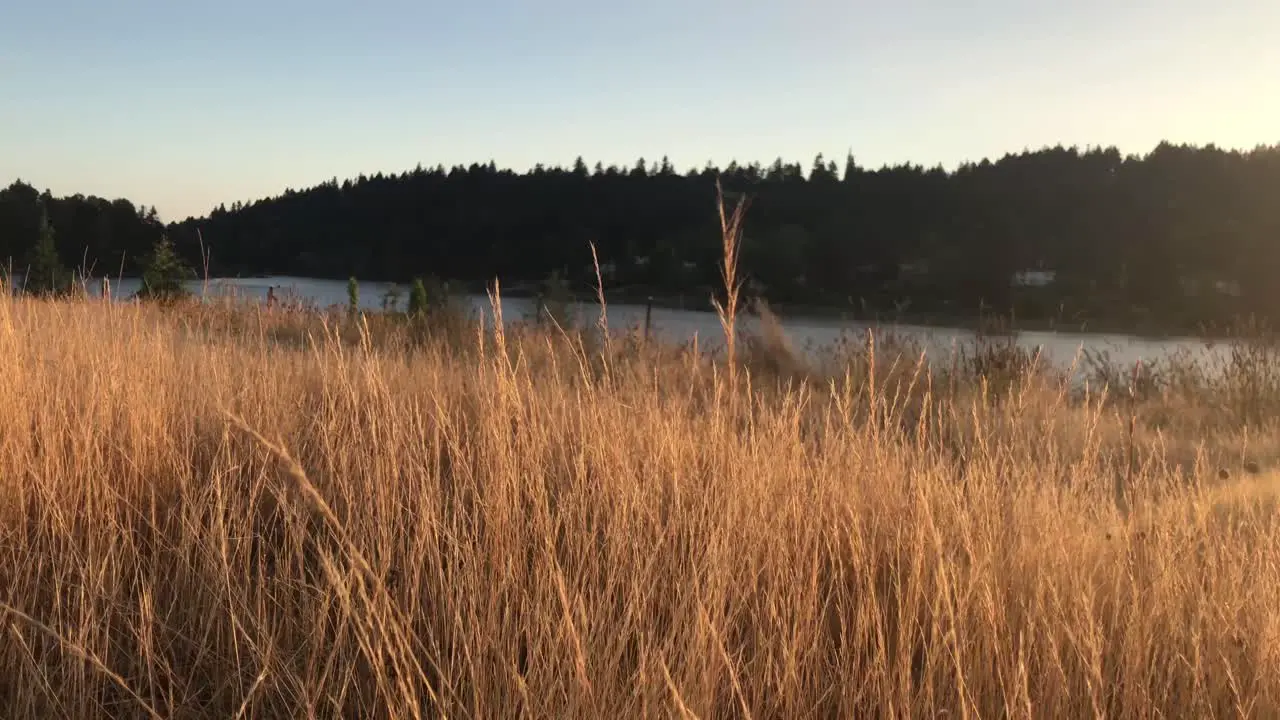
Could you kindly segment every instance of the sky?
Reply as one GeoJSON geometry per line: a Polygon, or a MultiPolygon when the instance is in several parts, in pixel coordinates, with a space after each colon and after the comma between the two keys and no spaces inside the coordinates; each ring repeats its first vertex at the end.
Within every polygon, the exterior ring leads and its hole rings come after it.
{"type": "Polygon", "coordinates": [[[272,196],[329,180],[429,166],[489,162],[523,171],[537,163],[570,165],[575,158],[627,165],[668,156],[677,169],[782,158],[808,166],[818,152],[841,163],[849,151],[866,167],[905,162],[953,167],[960,162],[1052,145],[1113,146],[1145,154],[1161,140],[1246,149],[1280,142],[1280,3],[1275,0],[956,0],[610,1],[410,0],[0,0],[0,184],[19,178],[56,195],[83,193],[155,206],[166,221],[204,215],[214,206],[272,196]]]}

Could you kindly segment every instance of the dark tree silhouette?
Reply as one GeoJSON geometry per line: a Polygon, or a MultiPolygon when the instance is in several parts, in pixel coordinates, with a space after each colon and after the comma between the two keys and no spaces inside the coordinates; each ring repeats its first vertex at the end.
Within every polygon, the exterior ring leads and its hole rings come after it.
{"type": "Polygon", "coordinates": [[[37,240],[41,205],[46,206],[62,262],[86,261],[100,272],[140,274],[148,252],[166,232],[186,262],[199,263],[198,229],[210,250],[210,271],[216,275],[279,274],[408,282],[426,273],[452,281],[452,287],[477,290],[498,276],[507,290],[534,293],[552,276],[583,293],[595,282],[589,244],[594,243],[611,296],[669,295],[704,306],[719,278],[715,185],[753,197],[743,236],[743,276],[774,303],[838,306],[857,313],[903,308],[944,318],[990,310],[1022,317],[1104,318],[1122,323],[1146,319],[1187,328],[1244,313],[1280,317],[1280,290],[1274,280],[1280,264],[1280,147],[1262,147],[1246,152],[1162,143],[1145,156],[1123,155],[1114,148],[1046,148],[963,165],[951,171],[910,165],[865,169],[849,153],[843,167],[820,156],[806,165],[782,160],[677,171],[668,160],[640,159],[625,169],[577,159],[567,168],[538,166],[525,174],[497,168],[492,162],[451,168],[419,166],[407,173],[330,181],[270,198],[218,206],[206,217],[161,225],[153,208],[83,196],[52,198],[19,181],[0,193],[0,257],[21,260],[37,240]]]}

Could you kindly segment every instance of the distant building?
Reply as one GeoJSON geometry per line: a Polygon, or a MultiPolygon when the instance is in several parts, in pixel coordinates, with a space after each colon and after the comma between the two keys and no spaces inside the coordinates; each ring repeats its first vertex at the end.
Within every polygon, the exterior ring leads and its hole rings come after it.
{"type": "Polygon", "coordinates": [[[1222,294],[1238,297],[1242,295],[1241,287],[1239,281],[1229,280],[1219,280],[1214,283],[1215,290],[1222,294]]]}
{"type": "Polygon", "coordinates": [[[1212,293],[1235,297],[1239,297],[1242,293],[1239,281],[1222,279],[1211,281],[1207,281],[1196,278],[1183,277],[1178,280],[1184,294],[1190,297],[1197,297],[1212,293]]]}
{"type": "Polygon", "coordinates": [[[1016,287],[1045,287],[1054,283],[1056,279],[1056,271],[1048,270],[1022,270],[1014,273],[1011,284],[1016,287]]]}

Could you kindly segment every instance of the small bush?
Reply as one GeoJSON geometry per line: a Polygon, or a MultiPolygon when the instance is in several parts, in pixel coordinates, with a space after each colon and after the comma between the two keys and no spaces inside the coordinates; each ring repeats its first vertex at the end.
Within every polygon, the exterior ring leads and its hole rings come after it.
{"type": "Polygon", "coordinates": [[[575,319],[572,310],[573,296],[566,278],[559,270],[550,273],[544,281],[538,301],[539,323],[545,318],[567,331],[575,325],[575,319]]]}

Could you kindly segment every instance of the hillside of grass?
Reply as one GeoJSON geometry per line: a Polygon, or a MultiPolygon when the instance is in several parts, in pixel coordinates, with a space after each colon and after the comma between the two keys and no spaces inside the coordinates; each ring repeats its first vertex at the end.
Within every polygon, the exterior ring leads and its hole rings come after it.
{"type": "Polygon", "coordinates": [[[955,358],[921,361],[918,351],[887,336],[854,337],[820,363],[798,361],[778,331],[737,339],[736,356],[651,344],[624,328],[484,327],[440,315],[421,320],[209,303],[158,305],[0,298],[0,577],[0,715],[7,717],[993,717],[1271,717],[1280,712],[1280,534],[1275,513],[1274,352],[1262,341],[1238,342],[1227,367],[1077,368],[1076,382],[995,341],[955,358]]]}

